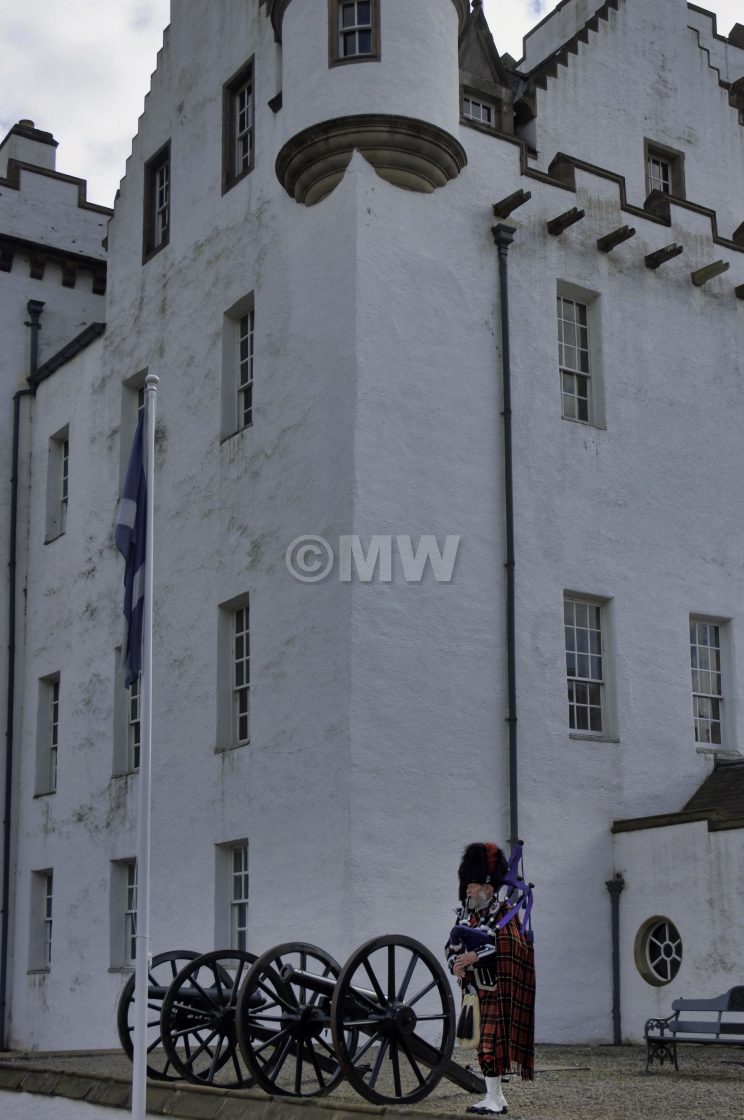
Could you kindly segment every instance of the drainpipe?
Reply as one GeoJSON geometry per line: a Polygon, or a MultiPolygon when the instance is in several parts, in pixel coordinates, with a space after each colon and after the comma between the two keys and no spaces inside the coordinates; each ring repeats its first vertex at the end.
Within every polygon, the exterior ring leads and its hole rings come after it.
{"type": "Polygon", "coordinates": [[[622,1044],[621,1015],[620,972],[619,921],[619,906],[620,896],[625,886],[625,881],[621,873],[617,873],[614,878],[606,882],[606,886],[610,894],[611,900],[612,973],[613,999],[612,1013],[613,1019],[613,1043],[616,1047],[622,1044]]]}
{"type": "MultiPolygon", "coordinates": [[[[0,932],[2,951],[0,958],[0,1051],[6,1051],[6,1034],[9,944],[9,920],[11,865],[11,841],[14,728],[17,542],[18,478],[21,399],[33,395],[33,389],[21,389],[14,394],[11,488],[8,613],[8,648],[5,774],[2,855],[2,916],[0,932]]],[[[27,306],[30,321],[23,324],[30,328],[30,374],[34,373],[38,366],[40,319],[44,305],[43,301],[29,300],[27,306]]]]}
{"type": "Polygon", "coordinates": [[[513,240],[516,228],[500,223],[492,230],[498,254],[500,290],[502,370],[503,400],[505,512],[506,532],[507,613],[508,728],[509,754],[510,843],[514,845],[519,839],[518,816],[518,761],[517,738],[516,653],[515,604],[515,572],[512,429],[510,349],[508,291],[508,250],[513,240]]]}

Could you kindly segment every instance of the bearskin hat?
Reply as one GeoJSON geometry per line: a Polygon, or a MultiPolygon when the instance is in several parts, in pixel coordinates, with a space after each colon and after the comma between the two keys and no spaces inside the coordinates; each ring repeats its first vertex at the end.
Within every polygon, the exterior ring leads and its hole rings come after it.
{"type": "Polygon", "coordinates": [[[497,890],[501,884],[507,869],[507,862],[502,850],[494,843],[486,842],[484,843],[471,843],[465,848],[458,872],[460,901],[465,904],[467,884],[471,883],[490,884],[497,890]]]}

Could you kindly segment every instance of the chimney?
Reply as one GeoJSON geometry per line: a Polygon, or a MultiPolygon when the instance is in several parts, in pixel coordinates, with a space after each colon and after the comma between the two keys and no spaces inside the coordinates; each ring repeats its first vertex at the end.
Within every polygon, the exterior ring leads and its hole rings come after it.
{"type": "Polygon", "coordinates": [[[56,149],[58,145],[52,134],[37,129],[33,120],[23,119],[12,127],[0,144],[0,177],[7,177],[9,161],[13,160],[33,166],[54,171],[56,163],[56,149]]]}

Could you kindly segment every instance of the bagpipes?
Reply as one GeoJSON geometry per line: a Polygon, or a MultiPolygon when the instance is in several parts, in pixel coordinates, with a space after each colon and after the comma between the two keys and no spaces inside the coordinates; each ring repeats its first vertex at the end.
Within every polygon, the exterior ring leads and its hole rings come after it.
{"type": "MultiPolygon", "coordinates": [[[[500,887],[506,887],[508,892],[504,900],[507,909],[493,925],[493,929],[501,930],[513,920],[518,919],[522,938],[531,946],[534,942],[534,934],[531,921],[534,884],[525,880],[523,873],[523,841],[519,840],[514,843],[500,887]]],[[[464,923],[453,928],[452,935],[456,933],[464,951],[475,951],[488,942],[493,935],[491,931],[471,926],[464,923]]]]}

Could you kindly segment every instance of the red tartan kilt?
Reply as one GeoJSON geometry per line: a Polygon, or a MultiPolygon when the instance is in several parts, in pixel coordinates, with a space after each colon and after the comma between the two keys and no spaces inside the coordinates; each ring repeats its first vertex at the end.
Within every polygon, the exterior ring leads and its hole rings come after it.
{"type": "Polygon", "coordinates": [[[523,1079],[530,1080],[534,1077],[534,1020],[535,986],[534,955],[532,947],[525,942],[516,922],[510,922],[496,937],[496,972],[498,983],[495,990],[478,990],[481,1020],[478,1056],[483,1076],[498,1076],[510,1073],[520,1073],[523,1079]]]}

